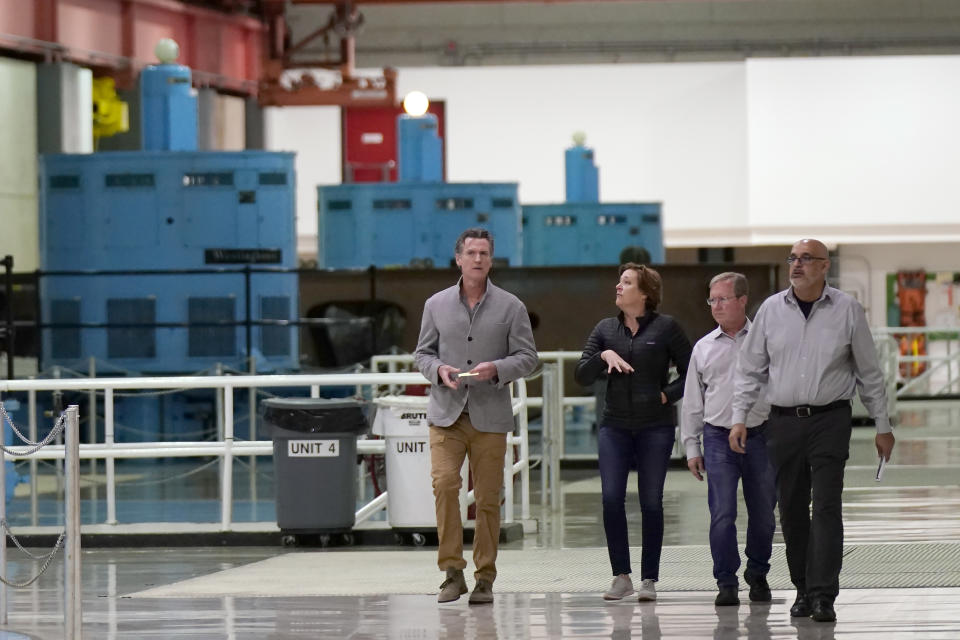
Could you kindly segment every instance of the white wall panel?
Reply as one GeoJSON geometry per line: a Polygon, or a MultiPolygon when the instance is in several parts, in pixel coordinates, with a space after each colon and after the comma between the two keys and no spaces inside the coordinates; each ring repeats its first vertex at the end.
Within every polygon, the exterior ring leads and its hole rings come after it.
{"type": "Polygon", "coordinates": [[[4,140],[0,148],[0,225],[0,256],[13,254],[16,271],[34,270],[38,267],[37,198],[37,168],[36,71],[32,63],[0,58],[0,139],[4,140]]]}
{"type": "MultiPolygon", "coordinates": [[[[564,201],[564,154],[574,131],[585,131],[600,168],[600,193],[603,201],[663,201],[666,230],[715,226],[718,220],[742,229],[746,222],[746,141],[744,69],[740,63],[703,63],[528,67],[412,68],[400,71],[400,94],[419,89],[432,98],[446,100],[447,172],[449,181],[517,181],[523,203],[555,203],[564,201]]],[[[340,111],[329,107],[268,108],[268,148],[298,151],[298,233],[303,238],[316,233],[315,185],[340,182],[340,111]]]]}
{"type": "MultiPolygon", "coordinates": [[[[447,103],[447,168],[450,181],[518,181],[523,203],[562,202],[564,195],[563,153],[574,131],[585,131],[600,168],[600,193],[603,201],[663,201],[666,244],[671,247],[792,243],[798,237],[812,234],[832,243],[960,241],[960,181],[954,180],[956,151],[960,144],[960,56],[883,57],[751,59],[746,62],[545,66],[407,68],[400,71],[400,94],[416,88],[447,103]]],[[[308,155],[299,162],[300,236],[316,234],[314,185],[340,181],[339,118],[336,108],[290,108],[274,111],[282,146],[308,155]]]]}
{"type": "Polygon", "coordinates": [[[588,145],[594,149],[600,172],[600,195],[603,202],[663,201],[666,229],[699,227],[719,218],[741,224],[746,223],[744,66],[737,63],[704,63],[700,64],[634,64],[616,65],[403,69],[400,74],[401,93],[416,89],[447,103],[447,157],[449,181],[519,181],[522,203],[556,203],[564,201],[564,149],[570,146],[572,132],[586,131],[588,145]]]}
{"type": "Polygon", "coordinates": [[[960,216],[960,182],[955,177],[957,170],[956,148],[960,148],[960,96],[960,57],[956,56],[896,57],[780,60],[751,60],[747,62],[750,224],[755,228],[804,227],[810,228],[857,227],[877,240],[877,226],[903,225],[903,229],[889,229],[887,240],[901,239],[907,228],[923,225],[956,225],[960,216]]]}
{"type": "Polygon", "coordinates": [[[321,184],[339,184],[341,180],[341,157],[340,110],[336,107],[277,107],[264,109],[265,149],[276,151],[296,151],[295,165],[297,174],[297,219],[298,255],[315,257],[317,252],[317,210],[316,187],[321,184]]]}

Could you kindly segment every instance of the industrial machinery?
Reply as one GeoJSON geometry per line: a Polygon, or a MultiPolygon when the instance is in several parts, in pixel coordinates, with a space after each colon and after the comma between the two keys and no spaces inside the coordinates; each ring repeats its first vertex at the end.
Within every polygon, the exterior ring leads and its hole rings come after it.
{"type": "MultiPolygon", "coordinates": [[[[901,270],[896,273],[896,291],[900,318],[899,325],[906,327],[919,327],[926,326],[926,272],[922,270],[911,271],[901,270]]],[[[912,333],[910,334],[898,334],[894,336],[898,342],[900,355],[915,357],[927,355],[926,333],[912,333]]],[[[928,364],[918,361],[900,362],[900,374],[902,378],[909,379],[918,376],[926,370],[928,364]]]]}
{"type": "Polygon", "coordinates": [[[494,234],[494,261],[502,266],[519,266],[522,259],[522,233],[517,183],[442,183],[442,145],[437,133],[437,116],[425,114],[400,116],[397,122],[398,158],[398,182],[344,184],[318,187],[318,266],[335,269],[397,266],[444,267],[450,266],[455,239],[467,227],[488,228],[494,234]]]}
{"type": "MultiPolygon", "coordinates": [[[[295,240],[294,154],[262,151],[208,152],[197,151],[197,101],[189,68],[176,64],[177,44],[167,39],[156,46],[161,63],[144,69],[140,74],[142,151],[44,155],[39,159],[41,268],[38,278],[42,366],[87,371],[91,357],[102,375],[192,373],[222,367],[247,371],[252,360],[259,372],[299,369],[299,298],[295,240]]],[[[217,427],[214,394],[194,392],[119,398],[115,408],[117,441],[204,439],[217,427]]],[[[250,437],[243,420],[237,422],[237,438],[250,437]]]]}
{"type": "Polygon", "coordinates": [[[527,266],[558,266],[615,264],[625,248],[638,247],[645,249],[653,263],[662,263],[664,259],[661,211],[661,203],[599,203],[598,170],[594,162],[593,150],[585,146],[585,135],[579,133],[574,135],[574,145],[565,151],[566,185],[566,202],[562,204],[523,205],[524,237],[523,264],[527,266]]]}
{"type": "Polygon", "coordinates": [[[42,332],[43,363],[84,370],[90,356],[130,371],[164,373],[199,371],[219,362],[242,366],[247,357],[258,357],[258,369],[290,369],[299,365],[298,330],[284,323],[298,319],[298,282],[296,273],[271,273],[269,268],[296,267],[293,154],[274,152],[197,152],[197,108],[189,68],[173,63],[176,55],[157,46],[161,63],[144,69],[141,76],[143,151],[45,155],[40,158],[41,309],[48,326],[42,332]]]}
{"type": "Polygon", "coordinates": [[[574,146],[566,151],[567,203],[519,206],[516,183],[444,183],[441,178],[442,148],[436,132],[436,117],[429,114],[417,117],[401,116],[398,122],[398,182],[360,183],[318,187],[319,238],[318,265],[335,269],[397,266],[446,267],[451,263],[454,240],[464,228],[477,226],[490,229],[496,239],[494,260],[501,266],[567,266],[616,264],[624,249],[644,248],[653,263],[663,263],[661,203],[599,203],[598,171],[593,161],[593,152],[578,135],[574,146]]]}

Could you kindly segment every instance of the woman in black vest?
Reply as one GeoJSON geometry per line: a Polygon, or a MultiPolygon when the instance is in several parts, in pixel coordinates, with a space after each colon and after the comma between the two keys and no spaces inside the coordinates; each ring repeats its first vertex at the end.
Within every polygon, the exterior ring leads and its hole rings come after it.
{"type": "Polygon", "coordinates": [[[616,601],[633,593],[625,503],[627,477],[631,468],[638,470],[638,489],[642,518],[641,585],[637,591],[639,601],[655,601],[664,526],[662,499],[664,482],[675,438],[675,414],[672,406],[682,395],[691,348],[689,340],[674,318],[656,312],[661,300],[662,282],[658,272],[643,265],[628,262],[620,267],[620,278],[616,288],[616,305],[621,309],[617,316],[601,320],[591,332],[574,375],[580,384],[590,387],[602,374],[607,373],[605,407],[598,421],[598,449],[601,480],[604,529],[614,580],[604,599],[616,601]],[[671,362],[676,368],[679,377],[670,381],[669,372],[671,362]]]}

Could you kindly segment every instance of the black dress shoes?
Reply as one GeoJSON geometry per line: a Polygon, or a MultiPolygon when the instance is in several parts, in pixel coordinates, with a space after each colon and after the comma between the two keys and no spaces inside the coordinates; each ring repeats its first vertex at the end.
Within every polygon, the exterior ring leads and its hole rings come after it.
{"type": "Polygon", "coordinates": [[[738,606],[740,603],[738,595],[738,590],[736,587],[728,586],[726,587],[720,587],[715,600],[715,606],[738,606]]]}
{"type": "Polygon", "coordinates": [[[765,576],[755,576],[745,573],[744,578],[750,587],[749,594],[750,601],[755,602],[770,602],[772,599],[771,591],[765,576]]]}
{"type": "Polygon", "coordinates": [[[811,615],[810,603],[805,593],[798,591],[796,599],[790,610],[791,617],[807,617],[811,615]]]}
{"type": "Polygon", "coordinates": [[[824,601],[818,601],[814,603],[810,616],[814,621],[821,622],[832,622],[836,621],[836,614],[832,603],[824,601]]]}

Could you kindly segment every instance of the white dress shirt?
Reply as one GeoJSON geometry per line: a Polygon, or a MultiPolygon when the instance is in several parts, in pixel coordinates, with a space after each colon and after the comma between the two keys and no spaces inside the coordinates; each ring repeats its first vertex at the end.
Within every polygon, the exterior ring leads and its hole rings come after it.
{"type": "MultiPolygon", "coordinates": [[[[681,436],[688,459],[702,456],[701,437],[705,423],[729,429],[734,423],[733,416],[734,376],[738,353],[753,324],[747,318],[745,326],[733,337],[723,332],[719,326],[699,340],[694,346],[687,373],[681,413],[681,436]]],[[[746,424],[748,428],[759,426],[768,418],[769,406],[762,398],[754,404],[747,417],[746,424]]]]}

